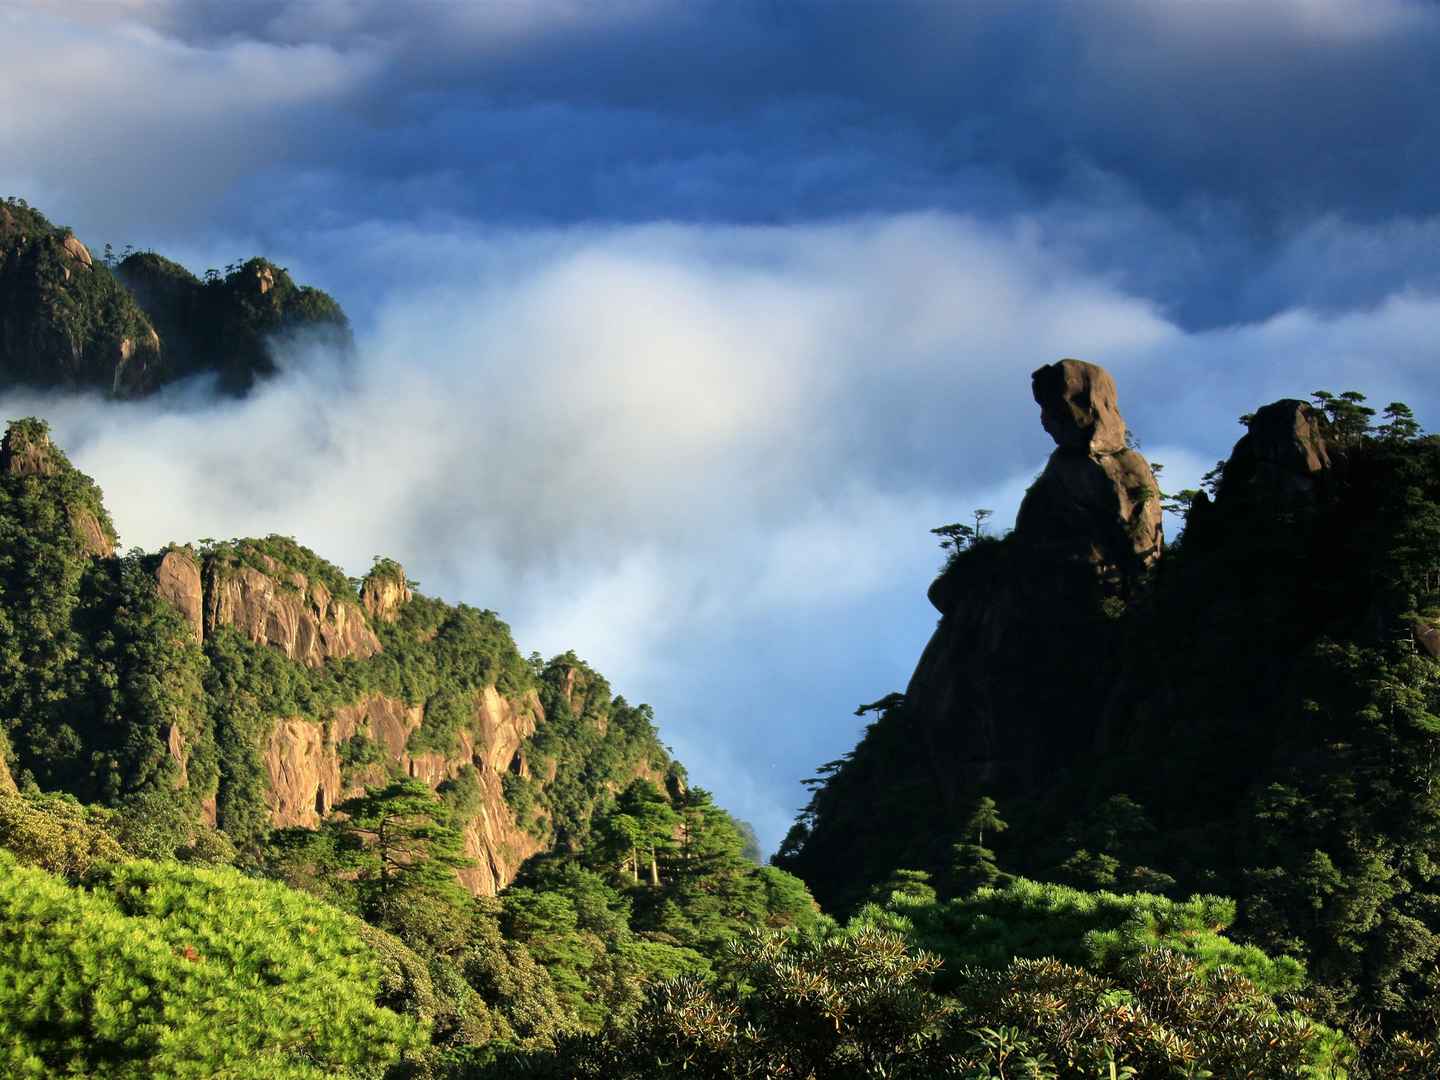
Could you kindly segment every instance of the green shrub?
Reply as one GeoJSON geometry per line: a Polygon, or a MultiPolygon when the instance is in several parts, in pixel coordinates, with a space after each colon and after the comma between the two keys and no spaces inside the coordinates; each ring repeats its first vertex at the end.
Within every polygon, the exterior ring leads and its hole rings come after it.
{"type": "Polygon", "coordinates": [[[121,865],[96,875],[90,892],[68,886],[43,871],[18,866],[10,855],[0,852],[0,1056],[13,1076],[81,1075],[94,1078],[217,1077],[293,1080],[356,1076],[360,1068],[395,1060],[420,1042],[419,1025],[375,1004],[381,966],[345,916],[278,885],[250,880],[233,871],[141,862],[121,865]]]}

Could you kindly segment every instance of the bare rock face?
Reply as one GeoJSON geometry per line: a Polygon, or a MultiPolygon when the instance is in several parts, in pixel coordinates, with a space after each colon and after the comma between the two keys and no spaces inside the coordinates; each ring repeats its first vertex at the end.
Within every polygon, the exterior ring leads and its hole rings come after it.
{"type": "Polygon", "coordinates": [[[1081,450],[1093,454],[1118,453],[1126,447],[1126,427],[1118,409],[1116,385],[1110,374],[1099,366],[1075,359],[1065,359],[1037,370],[1032,376],[1032,394],[1042,410],[1041,424],[1061,448],[1081,450]]]}
{"type": "Polygon", "coordinates": [[[1411,628],[1414,639],[1427,656],[1440,660],[1440,628],[1425,620],[1415,617],[1411,622],[1411,628]]]}
{"type": "Polygon", "coordinates": [[[366,576],[361,589],[361,604],[370,619],[393,623],[400,608],[414,597],[408,585],[403,569],[396,564],[392,567],[378,568],[366,576]]]}
{"type": "Polygon", "coordinates": [[[267,796],[272,824],[278,827],[297,826],[316,827],[336,804],[385,782],[385,763],[345,776],[340,761],[341,746],[358,734],[378,744],[386,762],[397,764],[405,774],[434,788],[473,769],[483,794],[481,808],[464,830],[465,853],[477,864],[460,872],[460,881],[475,895],[494,895],[513,881],[525,859],[545,849],[544,843],[521,829],[503,796],[503,775],[522,757],[521,746],[545,715],[534,692],[514,700],[502,696],[492,687],[476,695],[474,733],[462,730],[451,753],[409,752],[408,738],[423,723],[423,710],[379,695],[336,710],[327,727],[295,716],[277,721],[264,749],[263,759],[269,783],[267,796]]]}
{"type": "Polygon", "coordinates": [[[189,781],[188,772],[189,757],[183,731],[178,724],[171,724],[168,729],[166,741],[167,751],[178,767],[178,773],[175,787],[179,789],[186,787],[189,781]]]}
{"type": "Polygon", "coordinates": [[[63,251],[75,261],[86,269],[90,269],[93,265],[93,259],[86,245],[82,242],[72,233],[66,233],[62,242],[63,251]]]}
{"type": "Polygon", "coordinates": [[[167,601],[183,614],[190,624],[195,640],[199,642],[203,641],[204,603],[200,568],[195,558],[187,550],[174,548],[164,554],[156,569],[157,590],[162,599],[167,601]]]}
{"type": "Polygon", "coordinates": [[[279,649],[291,659],[315,668],[329,658],[368,657],[382,650],[379,641],[367,623],[359,606],[352,601],[334,598],[323,584],[309,581],[302,573],[282,570],[277,564],[270,574],[245,563],[212,563],[206,567],[204,632],[207,636],[221,626],[234,626],[254,642],[279,649]]]}
{"type": "Polygon", "coordinates": [[[60,465],[55,456],[52,443],[47,435],[34,436],[22,433],[18,427],[11,425],[0,444],[0,469],[12,476],[52,476],[60,471],[60,465]]]}
{"type": "Polygon", "coordinates": [[[100,558],[108,558],[114,555],[115,550],[114,545],[106,534],[99,521],[93,513],[82,509],[77,509],[70,512],[72,527],[80,538],[83,547],[90,555],[100,558]]]}
{"type": "Polygon", "coordinates": [[[1332,463],[1321,416],[1306,402],[1294,399],[1283,399],[1259,408],[1250,420],[1247,434],[1237,442],[1225,467],[1221,490],[1221,501],[1259,500],[1288,509],[1312,501],[1318,484],[1332,463]]]}
{"type": "Polygon", "coordinates": [[[1042,411],[1042,424],[1058,444],[1041,476],[1026,495],[1017,518],[1015,536],[1027,545],[1089,562],[1106,581],[1118,585],[1153,566],[1163,550],[1163,526],[1158,484],[1146,459],[1138,451],[1126,447],[1126,427],[1118,409],[1114,380],[1102,367],[1069,359],[1038,369],[1032,376],[1033,394],[1042,411]]]}

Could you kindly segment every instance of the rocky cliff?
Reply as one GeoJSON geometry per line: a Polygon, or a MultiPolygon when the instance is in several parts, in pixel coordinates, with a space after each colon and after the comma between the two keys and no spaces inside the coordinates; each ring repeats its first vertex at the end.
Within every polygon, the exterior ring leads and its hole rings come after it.
{"type": "Polygon", "coordinates": [[[253,259],[201,280],[180,265],[151,252],[131,254],[118,264],[111,258],[100,259],[70,230],[55,225],[20,199],[0,200],[0,387],[16,384],[102,393],[119,399],[144,396],[175,380],[198,374],[213,375],[221,390],[239,395],[277,370],[273,353],[276,340],[298,334],[344,353],[352,344],[348,321],[339,305],[322,291],[294,283],[285,270],[263,259],[253,259]]]}
{"type": "Polygon", "coordinates": [[[807,879],[820,900],[844,905],[897,865],[932,866],[943,863],[957,820],[978,792],[1030,792],[1042,788],[1062,766],[1094,743],[1115,671],[1119,620],[1143,595],[1164,549],[1159,492],[1149,463],[1129,443],[1112,376],[1094,364],[1068,359],[1036,370],[1031,381],[1042,424],[1057,446],[1022,502],[1014,530],[1002,537],[979,537],[954,555],[928,592],[941,617],[905,691],[871,705],[881,716],[849,759],[828,766],[824,784],[782,849],[781,863],[807,879]],[[884,810],[857,815],[853,808],[873,803],[881,790],[884,810]]]}
{"type": "MultiPolygon", "coordinates": [[[[420,780],[463,805],[464,851],[476,864],[460,873],[465,885],[478,894],[493,894],[513,880],[524,860],[584,828],[588,805],[610,796],[636,777],[679,791],[684,785],[654,736],[648,711],[612,698],[608,684],[570,653],[549,662],[536,687],[536,671],[515,653],[507,629],[491,613],[451,607],[417,595],[397,562],[381,559],[357,588],[331,566],[288,538],[272,537],[192,548],[174,547],[151,559],[157,595],[182,615],[191,638],[242,666],[223,680],[232,684],[220,721],[222,732],[243,716],[255,746],[261,808],[269,827],[316,827],[344,800],[400,775],[420,780]],[[275,704],[287,698],[277,677],[305,691],[290,696],[307,710],[289,713],[275,704]],[[262,661],[263,652],[277,655],[311,673],[302,678],[262,661]],[[563,790],[561,820],[555,821],[550,792],[563,790]],[[235,653],[236,636],[259,654],[235,653]],[[247,688],[256,676],[271,690],[247,688]],[[381,638],[398,654],[389,659],[381,638]]],[[[220,769],[220,799],[207,790],[199,802],[209,824],[227,825],[226,769],[220,769]]],[[[172,725],[167,745],[184,787],[192,749],[172,725]]]]}
{"type": "Polygon", "coordinates": [[[1440,438],[1424,436],[1401,403],[1388,407],[1386,425],[1372,427],[1355,392],[1276,401],[1243,418],[1247,429],[1204,492],[1192,493],[1183,534],[1166,547],[1153,471],[1128,441],[1112,378],[1099,367],[1068,360],[1035,371],[1031,389],[1055,448],[1004,538],[980,537],[955,554],[928,593],[942,616],[906,688],[860,710],[878,714],[852,753],[822,768],[811,801],[782,847],[779,863],[804,877],[820,900],[843,909],[901,866],[927,870],[943,885],[962,844],[973,864],[978,848],[965,823],[980,797],[993,798],[1013,828],[993,846],[1004,869],[1089,887],[1210,890],[1241,898],[1261,934],[1266,913],[1292,904],[1274,891],[1317,866],[1348,866],[1338,879],[1384,877],[1393,896],[1430,889],[1391,841],[1399,820],[1427,820],[1439,780],[1415,781],[1438,761],[1434,741],[1440,729],[1440,583],[1440,438]]]}
{"type": "Polygon", "coordinates": [[[297,717],[279,719],[268,737],[263,758],[268,781],[267,801],[273,825],[317,827],[337,803],[359,794],[397,772],[438,788],[465,777],[478,788],[478,801],[464,827],[465,853],[476,865],[459,873],[466,887],[478,895],[493,895],[512,881],[524,860],[547,847],[543,841],[520,827],[505,797],[502,779],[506,773],[525,774],[523,746],[545,717],[537,695],[532,691],[516,701],[502,696],[492,686],[474,696],[472,726],[459,732],[451,752],[411,751],[409,738],[423,726],[424,710],[381,695],[368,696],[353,705],[337,708],[325,725],[297,717]],[[346,747],[357,738],[380,748],[379,760],[357,768],[345,764],[346,747]]]}
{"type": "Polygon", "coordinates": [[[203,282],[184,267],[151,251],[129,255],[116,266],[116,275],[151,319],[166,347],[175,378],[198,373],[215,375],[222,391],[239,395],[276,371],[274,342],[296,334],[345,354],[353,344],[347,319],[339,304],[320,290],[296,284],[285,269],[259,257],[227,268],[226,275],[211,274],[203,282]]]}
{"type": "MultiPolygon", "coordinates": [[[[323,582],[310,580],[304,573],[289,568],[267,553],[246,549],[246,553],[259,565],[228,555],[214,555],[206,559],[203,591],[204,633],[213,634],[219,627],[234,626],[253,642],[278,649],[289,658],[314,668],[329,659],[366,658],[380,651],[380,643],[355,599],[333,595],[323,582]]],[[[188,618],[190,598],[187,594],[185,608],[188,618]]]]}
{"type": "Polygon", "coordinates": [[[181,820],[219,827],[238,844],[256,844],[268,828],[317,825],[348,797],[403,775],[420,780],[442,794],[462,828],[466,852],[476,863],[460,875],[471,891],[492,894],[507,885],[530,855],[584,835],[592,809],[639,776],[664,786],[678,775],[660,745],[647,709],[627,705],[571,653],[540,666],[521,657],[505,624],[494,613],[419,595],[398,564],[384,559],[359,583],[290,538],[276,536],[115,555],[116,537],[97,487],[73,467],[39,420],[12,422],[0,444],[0,676],[0,783],[13,779],[115,807],[168,805],[181,820]]]}
{"type": "Polygon", "coordinates": [[[74,389],[93,388],[122,397],[145,393],[160,385],[167,376],[160,339],[148,317],[106,266],[94,258],[88,248],[69,230],[53,226],[34,210],[16,201],[0,203],[0,383],[18,383],[74,389]]]}
{"type": "Polygon", "coordinates": [[[1109,661],[1094,646],[1108,637],[1110,618],[1131,602],[1163,551],[1160,497],[1151,468],[1139,452],[1129,448],[1112,377],[1097,365],[1067,359],[1034,372],[1031,385],[1044,427],[1058,445],[1023,500],[1013,532],[1002,539],[980,539],[958,556],[930,588],[929,597],[942,616],[903,698],[908,722],[924,734],[945,793],[952,795],[986,782],[1032,784],[1089,737],[1098,703],[1093,686],[1105,677],[1109,661]],[[1017,663],[1042,667],[1043,679],[1016,679],[1017,663]]]}
{"type": "MultiPolygon", "coordinates": [[[[416,737],[426,726],[426,703],[409,704],[386,692],[360,691],[354,701],[326,708],[321,718],[282,714],[270,718],[258,758],[264,773],[264,802],[270,825],[316,827],[342,802],[399,774],[439,789],[464,782],[472,791],[464,828],[465,852],[476,864],[460,873],[463,883],[476,894],[494,895],[512,880],[524,860],[547,846],[534,830],[522,828],[505,796],[504,776],[530,777],[524,746],[546,717],[536,690],[506,696],[489,684],[465,697],[468,714],[452,733],[444,750],[416,737]]],[[[157,594],[181,613],[198,643],[212,639],[224,628],[233,628],[247,640],[313,670],[341,660],[364,660],[377,656],[383,648],[369,620],[393,625],[414,597],[400,565],[384,559],[360,585],[358,603],[347,584],[344,596],[331,595],[343,585],[331,569],[287,538],[274,537],[195,549],[172,546],[154,562],[157,594]]],[[[167,745],[185,784],[189,749],[173,728],[167,745]]],[[[202,802],[208,824],[216,825],[216,802],[212,796],[202,802]]]]}

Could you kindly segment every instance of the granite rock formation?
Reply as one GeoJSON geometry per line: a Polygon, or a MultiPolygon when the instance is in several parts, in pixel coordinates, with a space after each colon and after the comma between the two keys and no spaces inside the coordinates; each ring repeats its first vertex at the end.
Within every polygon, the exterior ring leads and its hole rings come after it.
{"type": "Polygon", "coordinates": [[[1004,539],[981,540],[936,580],[929,597],[943,616],[906,690],[905,709],[919,730],[930,733],[930,751],[955,776],[1005,776],[1012,782],[1031,783],[1086,735],[1086,719],[1100,704],[1087,686],[1099,674],[1089,650],[1076,644],[1104,637],[1105,606],[1129,602],[1161,555],[1163,544],[1160,502],[1153,473],[1143,455],[1128,447],[1113,378],[1095,364],[1068,359],[1035,371],[1031,385],[1045,429],[1057,443],[1043,472],[1022,501],[1014,531],[1004,539]],[[1045,671],[1044,679],[1012,677],[1019,657],[1045,671]]]}
{"type": "Polygon", "coordinates": [[[1022,501],[1014,531],[1018,543],[1058,559],[1079,559],[1089,564],[1112,591],[1122,590],[1158,560],[1163,548],[1163,527],[1159,488],[1149,464],[1140,451],[1127,447],[1127,430],[1118,408],[1114,380],[1102,367],[1070,358],[1037,370],[1032,377],[1032,392],[1042,411],[1042,424],[1057,444],[1043,472],[1022,501]]]}
{"type": "Polygon", "coordinates": [[[15,383],[71,389],[96,389],[121,397],[147,393],[165,380],[166,371],[159,338],[150,319],[105,265],[96,261],[84,243],[68,230],[53,226],[34,210],[16,202],[0,203],[0,385],[15,383]]]}
{"type": "Polygon", "coordinates": [[[206,562],[204,588],[204,634],[209,635],[222,626],[234,626],[253,642],[277,648],[289,658],[312,668],[330,659],[369,657],[380,651],[380,643],[355,600],[333,596],[324,583],[310,580],[300,571],[286,569],[271,557],[260,553],[261,568],[235,560],[212,558],[206,562]]]}
{"type": "Polygon", "coordinates": [[[197,642],[204,641],[204,599],[200,567],[196,556],[187,548],[172,548],[163,554],[155,570],[159,595],[184,615],[197,642]]]}
{"type": "Polygon", "coordinates": [[[941,617],[904,693],[876,704],[882,718],[830,782],[825,798],[863,800],[865,791],[883,789],[908,822],[879,813],[858,827],[852,814],[827,814],[822,804],[801,828],[803,843],[782,848],[784,867],[805,877],[819,899],[841,905],[854,900],[843,885],[826,888],[827,866],[841,865],[854,850],[876,851],[874,867],[856,866],[852,882],[886,874],[895,867],[943,864],[947,853],[927,846],[949,841],[955,821],[978,791],[1033,791],[1044,786],[1062,764],[1093,743],[1115,671],[1112,649],[1117,616],[1140,599],[1163,550],[1160,499],[1153,472],[1143,455],[1129,446],[1112,376],[1094,364],[1069,359],[1038,369],[1031,380],[1043,427],[1056,443],[1044,470],[1023,501],[1014,531],[1002,537],[981,537],[951,561],[928,592],[941,617]],[[896,778],[890,760],[899,754],[916,763],[911,776],[896,778]],[[913,836],[913,850],[895,860],[895,836],[913,836]]]}

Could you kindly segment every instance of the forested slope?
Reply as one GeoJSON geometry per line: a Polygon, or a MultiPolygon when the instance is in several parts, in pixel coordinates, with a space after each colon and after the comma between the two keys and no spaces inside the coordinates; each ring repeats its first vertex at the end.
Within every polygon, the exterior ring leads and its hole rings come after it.
{"type": "Polygon", "coordinates": [[[749,926],[815,928],[818,909],[797,879],[744,858],[745,835],[661,746],[649,707],[631,705],[576,655],[522,657],[496,614],[423,596],[390,559],[357,581],[287,537],[211,542],[121,555],[98,487],[71,466],[40,420],[11,423],[0,454],[0,845],[32,871],[4,862],[8,909],[0,925],[7,993],[35,1005],[15,1014],[17,1066],[44,1076],[75,1067],[89,1075],[131,1075],[147,1059],[170,1063],[179,1075],[220,1075],[211,1052],[251,1061],[239,1075],[368,1075],[404,1058],[408,1074],[447,1074],[506,1045],[547,1044],[559,1032],[591,1028],[634,1011],[649,980],[681,973],[710,974],[722,943],[749,926]],[[337,1012],[314,1047],[275,1050],[276,1027],[170,1054],[191,1024],[227,1023],[225,1008],[243,1009],[244,965],[255,964],[298,1002],[281,1027],[324,1015],[326,981],[357,978],[353,1013],[337,1012]],[[310,927],[336,926],[351,970],[275,967],[263,951],[310,927]],[[280,938],[253,944],[238,967],[213,950],[249,896],[280,938]],[[152,1016],[120,1004],[123,1015],[56,1015],[75,994],[123,1001],[136,982],[165,988],[152,1016]],[[370,1025],[369,1041],[346,1047],[334,1024],[370,1025]],[[155,940],[122,964],[104,942],[155,940]],[[131,911],[124,902],[141,880],[156,906],[131,911]],[[388,1007],[391,1019],[366,1019],[370,1007],[388,1007]],[[167,947],[198,967],[175,966],[167,947]]]}

